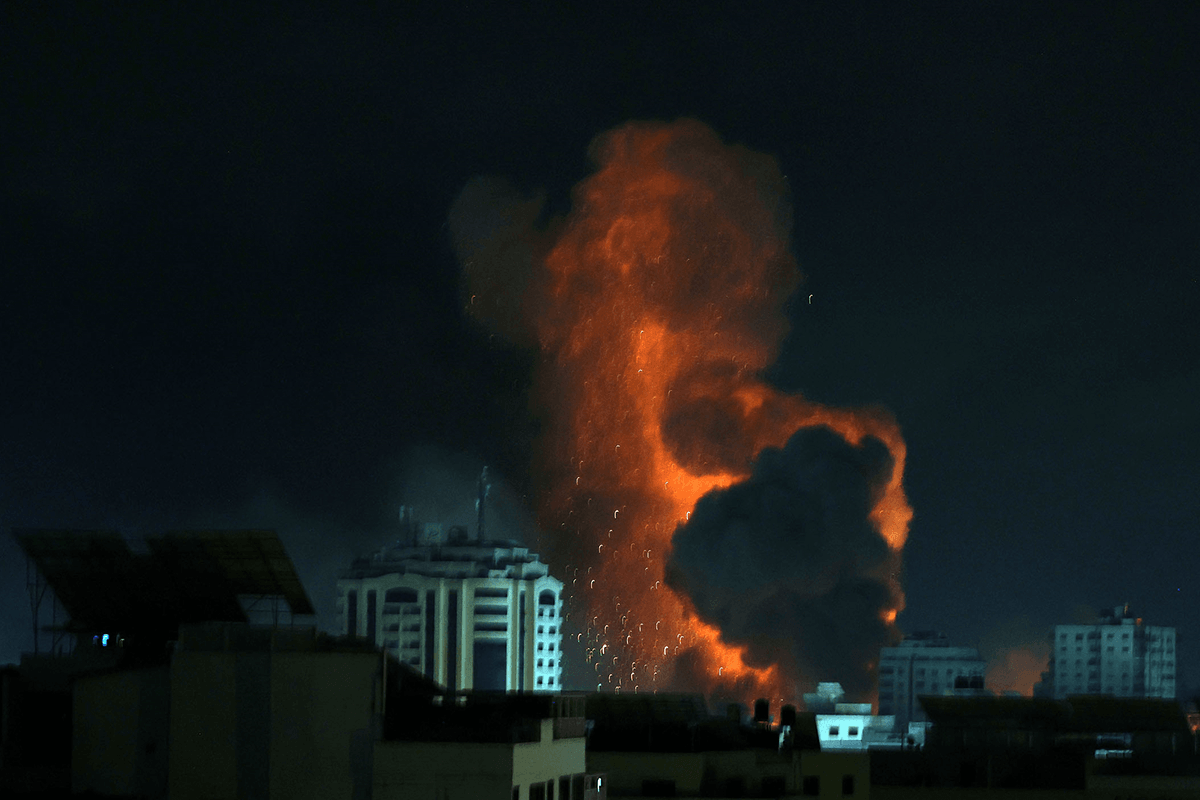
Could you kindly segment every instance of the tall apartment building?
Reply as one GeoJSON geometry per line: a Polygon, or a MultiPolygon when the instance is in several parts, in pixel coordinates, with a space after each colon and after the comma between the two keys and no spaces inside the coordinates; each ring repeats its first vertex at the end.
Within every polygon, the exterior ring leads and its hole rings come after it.
{"type": "Polygon", "coordinates": [[[486,690],[549,692],[561,690],[562,585],[532,551],[511,541],[489,541],[470,536],[465,528],[456,526],[446,530],[439,524],[418,525],[406,520],[404,538],[394,546],[355,561],[337,583],[344,633],[360,636],[394,654],[400,660],[453,691],[486,690]]]}
{"type": "Polygon", "coordinates": [[[1042,682],[1035,687],[1035,695],[1057,698],[1087,694],[1102,694],[1120,697],[1146,697],[1174,699],[1176,694],[1175,628],[1144,625],[1141,619],[1130,616],[1128,605],[1101,610],[1098,623],[1090,625],[1059,625],[1054,628],[1049,670],[1042,675],[1042,682]]]}
{"type": "Polygon", "coordinates": [[[982,692],[986,663],[975,648],[952,646],[943,633],[919,632],[906,637],[898,646],[881,648],[879,667],[879,715],[894,716],[897,730],[906,731],[909,723],[926,721],[926,717],[918,698],[923,695],[937,695],[967,691],[982,692]]]}

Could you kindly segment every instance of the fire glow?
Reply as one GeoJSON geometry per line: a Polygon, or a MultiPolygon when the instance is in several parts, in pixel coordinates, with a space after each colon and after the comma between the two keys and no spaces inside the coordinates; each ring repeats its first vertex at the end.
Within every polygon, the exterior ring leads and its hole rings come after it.
{"type": "MultiPolygon", "coordinates": [[[[671,124],[632,124],[604,134],[592,145],[598,171],[575,188],[573,211],[538,255],[518,298],[503,303],[495,276],[479,277],[480,266],[463,259],[468,281],[481,299],[471,310],[485,319],[516,306],[543,354],[534,389],[545,420],[535,477],[541,527],[551,535],[541,544],[555,565],[564,565],[573,623],[581,630],[596,687],[620,691],[699,690],[747,701],[759,696],[793,702],[806,685],[838,676],[801,675],[779,663],[751,662],[744,647],[724,641],[720,630],[700,619],[689,599],[667,587],[664,566],[676,527],[686,522],[701,495],[746,479],[756,454],[766,447],[781,447],[801,428],[825,424],[854,446],[867,435],[883,441],[895,462],[889,483],[869,514],[897,564],[912,513],[901,486],[906,446],[887,412],[832,409],[778,391],[760,380],[787,330],[783,307],[800,280],[790,250],[785,185],[773,159],[722,143],[709,128],[690,120],[671,124]]],[[[894,567],[886,577],[895,605],[879,614],[890,627],[903,602],[894,567]]]]}

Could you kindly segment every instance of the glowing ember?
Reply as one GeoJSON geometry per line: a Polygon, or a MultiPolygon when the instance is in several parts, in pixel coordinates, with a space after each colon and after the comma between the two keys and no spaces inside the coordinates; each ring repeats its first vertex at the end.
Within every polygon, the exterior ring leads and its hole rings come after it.
{"type": "Polygon", "coordinates": [[[898,430],[886,413],[831,409],[777,391],[760,380],[787,329],[781,308],[799,281],[786,232],[791,220],[783,182],[772,159],[722,143],[708,128],[691,120],[667,125],[630,125],[605,134],[592,147],[599,170],[576,188],[574,210],[520,289],[520,297],[508,298],[479,248],[460,247],[471,289],[486,301],[471,304],[473,314],[495,318],[516,307],[544,353],[536,387],[547,421],[536,478],[544,502],[538,513],[543,529],[558,533],[542,544],[555,565],[565,565],[574,623],[580,625],[597,687],[636,691],[698,689],[746,701],[758,696],[793,702],[809,683],[838,676],[801,675],[782,661],[748,663],[746,649],[723,641],[719,630],[697,618],[689,599],[667,589],[663,566],[677,525],[686,521],[701,495],[747,478],[755,455],[765,447],[782,447],[799,428],[826,424],[853,445],[870,435],[885,443],[896,465],[869,520],[894,554],[886,577],[893,598],[879,619],[891,626],[904,601],[894,577],[911,515],[901,484],[906,449],[898,430]]]}

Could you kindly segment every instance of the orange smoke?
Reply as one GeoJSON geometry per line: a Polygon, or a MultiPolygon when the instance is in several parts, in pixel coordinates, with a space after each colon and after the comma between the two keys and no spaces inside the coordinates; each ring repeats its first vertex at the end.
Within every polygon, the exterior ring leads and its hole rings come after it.
{"type": "MultiPolygon", "coordinates": [[[[535,389],[547,421],[536,477],[543,501],[537,515],[549,539],[540,544],[564,580],[597,687],[637,691],[681,689],[684,663],[691,686],[748,701],[758,696],[795,702],[804,685],[838,676],[798,675],[786,662],[749,663],[746,649],[722,641],[721,632],[697,618],[688,600],[667,588],[663,570],[673,533],[705,493],[747,478],[755,454],[765,447],[782,447],[799,428],[826,424],[855,446],[868,434],[884,442],[896,463],[888,485],[871,510],[871,520],[897,559],[912,515],[901,484],[906,450],[898,428],[885,412],[827,408],[770,387],[759,376],[773,360],[787,327],[782,307],[800,279],[789,246],[786,188],[773,159],[725,144],[700,122],[629,125],[602,135],[592,147],[599,171],[575,188],[573,212],[534,263],[535,278],[520,281],[520,297],[503,298],[504,282],[464,257],[468,281],[478,295],[471,311],[488,318],[516,308],[536,337],[543,359],[535,389]]],[[[903,603],[892,568],[886,576],[896,605],[881,616],[891,626],[903,603]]]]}
{"type": "Polygon", "coordinates": [[[1048,669],[1050,649],[1048,644],[1039,644],[1017,647],[1003,651],[989,659],[986,680],[987,687],[995,693],[1016,692],[1024,696],[1032,696],[1034,685],[1040,681],[1042,673],[1048,669]]]}

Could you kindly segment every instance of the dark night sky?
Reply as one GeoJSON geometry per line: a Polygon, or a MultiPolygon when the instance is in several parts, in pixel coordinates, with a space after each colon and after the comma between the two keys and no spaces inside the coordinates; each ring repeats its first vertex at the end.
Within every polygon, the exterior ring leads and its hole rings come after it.
{"type": "MultiPolygon", "coordinates": [[[[0,12],[0,526],[101,527],[137,532],[198,525],[277,526],[320,608],[329,612],[335,568],[388,537],[416,445],[454,475],[492,463],[519,495],[537,428],[527,400],[531,355],[498,343],[463,315],[445,219],[452,201],[473,174],[501,174],[525,190],[545,189],[555,213],[569,210],[569,188],[588,174],[587,145],[596,134],[630,119],[700,118],[728,141],[776,156],[793,192],[795,254],[806,278],[772,382],[825,403],[890,407],[909,441],[908,492],[916,514],[908,543],[904,630],[938,628],[964,644],[1026,644],[1087,608],[1129,601],[1150,622],[1180,628],[1184,682],[1199,688],[1200,426],[1194,413],[1200,393],[1200,84],[1200,10],[1193,4],[922,4],[917,7],[794,4],[788,12],[601,13],[441,3],[436,10],[336,13],[325,8],[158,10],[35,4],[0,12]]],[[[22,556],[8,535],[0,538],[0,663],[31,646],[22,556]]]]}

